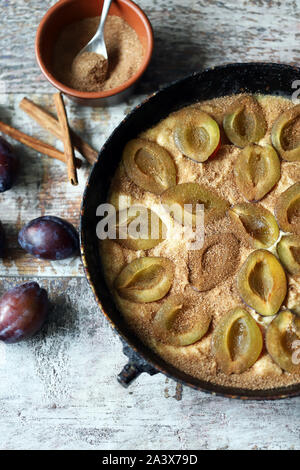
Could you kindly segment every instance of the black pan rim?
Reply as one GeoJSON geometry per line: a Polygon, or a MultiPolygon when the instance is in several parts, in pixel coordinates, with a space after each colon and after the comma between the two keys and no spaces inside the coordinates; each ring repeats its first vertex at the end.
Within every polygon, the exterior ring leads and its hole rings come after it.
{"type": "MultiPolygon", "coordinates": [[[[85,188],[81,205],[80,220],[80,242],[82,259],[85,275],[92,290],[96,301],[102,313],[108,320],[112,327],[126,344],[150,365],[158,371],[178,382],[197,390],[217,396],[246,400],[272,400],[288,398],[300,396],[300,384],[293,385],[286,387],[266,389],[242,389],[218,385],[211,382],[205,382],[183,373],[170,364],[166,363],[162,358],[145,346],[157,360],[149,359],[145,353],[138,348],[128,336],[127,334],[118,327],[106,312],[98,295],[90,272],[86,255],[86,249],[84,227],[84,219],[89,190],[95,167],[99,164],[101,157],[109,143],[113,140],[119,129],[134,114],[150,101],[152,98],[156,97],[173,87],[181,84],[193,77],[201,78],[211,71],[226,70],[231,70],[249,67],[275,67],[279,69],[289,69],[298,73],[300,78],[300,69],[296,66],[282,63],[266,62],[236,62],[207,68],[198,72],[194,72],[183,78],[172,82],[164,86],[149,96],[139,104],[132,109],[114,130],[104,144],[99,153],[97,162],[92,166],[85,188]],[[182,375],[186,375],[187,379],[182,379],[167,371],[168,367],[172,367],[182,375]]],[[[136,337],[138,343],[140,339],[136,337]]]]}

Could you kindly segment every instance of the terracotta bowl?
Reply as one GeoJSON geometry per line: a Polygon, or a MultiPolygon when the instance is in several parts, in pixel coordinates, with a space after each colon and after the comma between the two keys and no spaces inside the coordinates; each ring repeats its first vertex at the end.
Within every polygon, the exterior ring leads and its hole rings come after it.
{"type": "Polygon", "coordinates": [[[134,87],[145,71],[151,59],[153,48],[153,33],[151,25],[148,19],[144,13],[135,3],[130,0],[116,0],[112,3],[109,14],[120,16],[135,30],[143,46],[145,52],[143,62],[138,72],[129,80],[120,86],[111,90],[100,92],[82,92],[68,87],[57,80],[53,74],[52,68],[53,52],[57,38],[61,31],[68,25],[87,17],[99,16],[102,9],[100,0],[61,0],[52,7],[45,15],[40,24],[37,32],[35,49],[38,63],[44,75],[53,86],[78,103],[85,106],[101,106],[117,104],[126,99],[133,91],[134,87]]]}

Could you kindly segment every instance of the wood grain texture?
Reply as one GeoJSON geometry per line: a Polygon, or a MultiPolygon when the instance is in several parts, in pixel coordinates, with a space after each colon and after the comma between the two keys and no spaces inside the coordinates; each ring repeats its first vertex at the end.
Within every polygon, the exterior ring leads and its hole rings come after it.
{"type": "MultiPolygon", "coordinates": [[[[48,323],[39,335],[23,344],[0,347],[0,448],[67,449],[218,449],[267,449],[299,448],[300,418],[299,400],[259,403],[243,402],[213,397],[185,388],[181,396],[174,382],[161,375],[150,377],[144,374],[127,391],[120,387],[115,378],[125,360],[122,354],[120,342],[95,306],[85,279],[66,278],[62,281],[58,279],[40,280],[41,284],[48,290],[53,306],[48,323]]],[[[11,279],[4,282],[3,289],[10,287],[19,279],[11,279]]]]}
{"type": "MultiPolygon", "coordinates": [[[[83,162],[82,168],[78,171],[79,186],[73,187],[69,184],[65,165],[19,144],[11,141],[19,156],[20,164],[19,174],[13,190],[0,194],[0,217],[7,232],[10,243],[8,253],[4,261],[0,261],[0,272],[4,275],[25,275],[34,274],[46,276],[82,276],[83,272],[78,258],[70,262],[41,262],[28,255],[18,248],[17,235],[21,227],[32,219],[41,215],[54,215],[65,218],[78,227],[79,221],[79,211],[84,187],[90,168],[87,162],[83,162]]],[[[67,106],[70,123],[76,132],[82,135],[95,149],[99,149],[116,125],[120,122],[131,107],[138,103],[140,97],[135,97],[129,101],[115,108],[90,110],[86,108],[78,108],[69,102],[67,106]]],[[[28,134],[39,138],[63,151],[63,145],[46,131],[42,129],[23,112],[18,108],[24,94],[0,94],[0,120],[21,129],[28,134]]],[[[51,94],[41,95],[31,94],[29,87],[27,95],[35,102],[44,106],[54,114],[55,110],[51,94]]]]}
{"type": "MultiPolygon", "coordinates": [[[[55,215],[64,217],[77,225],[82,193],[89,169],[86,164],[78,171],[79,187],[68,185],[64,165],[16,144],[21,163],[19,177],[13,190],[0,195],[0,218],[4,223],[10,243],[9,255],[0,266],[0,293],[25,279],[36,279],[48,289],[53,306],[48,323],[40,334],[30,341],[18,345],[0,346],[0,449],[230,449],[300,449],[300,399],[261,403],[242,402],[213,397],[182,387],[160,375],[149,377],[144,374],[126,391],[116,383],[116,376],[126,361],[119,341],[99,311],[83,274],[79,259],[54,263],[37,261],[17,248],[17,233],[23,224],[40,215],[55,215]]],[[[98,150],[127,112],[149,93],[162,85],[203,67],[226,62],[260,60],[299,63],[300,15],[300,1],[256,0],[249,1],[185,0],[139,0],[139,4],[146,10],[154,27],[156,44],[153,60],[133,98],[117,107],[91,110],[67,103],[71,126],[98,150]]],[[[4,0],[0,5],[2,24],[0,31],[0,119],[63,150],[62,145],[28,118],[19,108],[19,102],[25,96],[55,112],[51,96],[55,92],[41,75],[34,59],[34,39],[37,26],[46,10],[56,0],[4,0]]]]}

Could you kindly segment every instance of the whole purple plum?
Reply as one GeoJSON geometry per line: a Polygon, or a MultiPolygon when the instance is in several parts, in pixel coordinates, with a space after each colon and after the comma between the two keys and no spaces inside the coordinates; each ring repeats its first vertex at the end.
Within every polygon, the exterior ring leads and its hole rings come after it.
{"type": "Polygon", "coordinates": [[[6,292],[0,299],[0,340],[6,343],[15,343],[32,336],[40,330],[47,316],[49,309],[49,305],[48,296],[46,290],[41,288],[36,282],[30,282],[18,286],[6,292]]]}
{"type": "Polygon", "coordinates": [[[12,146],[4,139],[0,136],[0,192],[4,192],[10,189],[13,185],[15,178],[17,170],[18,165],[18,161],[15,153],[12,146]]]}
{"type": "Polygon", "coordinates": [[[23,249],[36,257],[43,259],[56,260],[60,260],[68,258],[78,253],[79,245],[79,241],[78,234],[74,227],[68,222],[57,217],[51,216],[45,216],[33,220],[23,227],[19,234],[18,240],[20,245],[23,249]]]}

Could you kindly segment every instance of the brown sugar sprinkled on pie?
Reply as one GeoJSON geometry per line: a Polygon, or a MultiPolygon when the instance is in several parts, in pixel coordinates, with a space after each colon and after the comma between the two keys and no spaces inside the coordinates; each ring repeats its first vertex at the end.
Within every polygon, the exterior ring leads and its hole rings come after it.
{"type": "MultiPolygon", "coordinates": [[[[266,183],[262,180],[267,165],[278,164],[278,158],[256,155],[254,159],[261,165],[255,174],[255,162],[250,162],[249,171],[254,183],[260,182],[262,189],[241,192],[243,172],[239,174],[239,185],[236,180],[236,165],[243,149],[230,140],[231,134],[224,131],[223,124],[225,116],[235,111],[237,103],[246,103],[246,108],[231,121],[232,129],[245,139],[241,143],[259,145],[259,151],[272,145],[271,132],[279,117],[294,106],[288,99],[270,96],[229,96],[195,104],[168,117],[137,137],[160,146],[172,157],[176,171],[176,185],[195,183],[207,188],[225,203],[225,210],[217,217],[208,218],[205,227],[205,245],[197,251],[189,250],[187,241],[167,238],[148,250],[133,251],[114,241],[105,241],[109,249],[102,249],[102,265],[108,285],[120,311],[136,334],[167,361],[186,373],[203,380],[226,386],[253,389],[266,389],[300,383],[300,368],[291,367],[291,346],[283,357],[276,345],[279,337],[299,337],[298,321],[294,322],[294,314],[300,311],[300,288],[293,270],[279,264],[276,247],[282,236],[286,236],[281,226],[282,220],[293,226],[294,234],[298,225],[297,192],[296,203],[285,197],[282,204],[286,210],[285,218],[274,220],[275,209],[282,194],[300,180],[300,162],[280,160],[280,176],[277,169],[266,183]],[[119,296],[113,284],[124,267],[136,259],[145,257],[165,258],[174,264],[174,278],[169,291],[160,299],[147,303],[137,303],[119,296]],[[190,134],[181,128],[179,133],[177,116],[187,114],[190,109],[207,113],[220,128],[221,145],[216,154],[201,163],[183,153],[183,148],[195,151],[195,120],[190,134]],[[249,275],[249,286],[257,292],[258,302],[253,306],[259,310],[264,309],[264,303],[270,307],[267,313],[276,313],[272,316],[264,316],[245,303],[238,290],[237,279],[245,260],[259,248],[263,248],[268,254],[257,261],[249,275]],[[282,275],[284,268],[287,281],[287,294],[285,298],[283,289],[279,300],[274,293],[274,285],[278,280],[275,274],[277,268],[282,275]],[[237,230],[228,211],[234,207],[244,207],[243,226],[247,233],[237,230]],[[290,311],[288,326],[296,324],[291,334],[284,332],[285,316],[279,317],[281,310],[290,311]],[[182,148],[174,138],[175,129],[182,140],[182,148]],[[218,330],[217,353],[212,339],[218,330]],[[270,325],[269,336],[269,346],[267,349],[265,337],[270,325]],[[254,204],[263,210],[248,211],[254,204]],[[272,305],[268,305],[268,294],[272,292],[272,305]],[[263,123],[262,129],[257,127],[258,122],[263,123]],[[258,193],[259,203],[255,200],[258,193]]],[[[112,182],[108,200],[121,210],[131,205],[140,204],[154,211],[168,228],[172,222],[161,206],[161,196],[136,184],[121,162],[112,182]]],[[[284,131],[285,148],[294,148],[299,139],[296,121],[284,131]]],[[[293,251],[287,246],[283,255],[298,258],[296,241],[291,240],[293,251]]],[[[208,139],[208,135],[200,130],[198,138],[208,139]]],[[[295,190],[289,190],[294,197],[295,190]]]]}
{"type": "Polygon", "coordinates": [[[239,242],[235,236],[231,233],[221,233],[211,237],[207,237],[204,246],[201,250],[190,250],[188,258],[189,278],[191,285],[201,292],[211,290],[236,272],[239,262],[239,242]]]}

